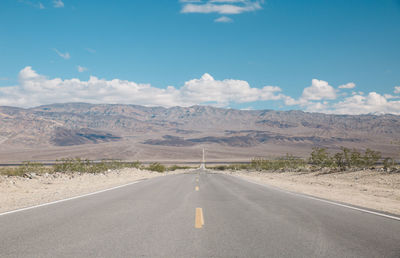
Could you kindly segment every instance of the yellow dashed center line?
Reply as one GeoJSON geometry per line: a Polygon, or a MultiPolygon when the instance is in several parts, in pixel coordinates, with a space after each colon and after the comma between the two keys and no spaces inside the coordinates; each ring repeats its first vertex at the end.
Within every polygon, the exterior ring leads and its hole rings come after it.
{"type": "Polygon", "coordinates": [[[204,224],[204,219],[203,215],[202,208],[196,208],[195,224],[195,228],[201,229],[204,224]]]}
{"type": "Polygon", "coordinates": [[[197,191],[199,191],[199,186],[196,186],[195,189],[197,191]]]}

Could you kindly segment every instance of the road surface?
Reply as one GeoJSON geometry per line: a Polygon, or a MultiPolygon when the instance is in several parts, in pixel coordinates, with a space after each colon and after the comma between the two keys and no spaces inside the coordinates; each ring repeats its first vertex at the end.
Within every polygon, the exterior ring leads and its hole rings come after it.
{"type": "Polygon", "coordinates": [[[400,221],[343,207],[278,190],[274,188],[255,184],[232,176],[219,174],[200,169],[189,173],[154,178],[124,187],[76,199],[4,215],[0,215],[0,257],[195,257],[400,257],[400,221]]]}

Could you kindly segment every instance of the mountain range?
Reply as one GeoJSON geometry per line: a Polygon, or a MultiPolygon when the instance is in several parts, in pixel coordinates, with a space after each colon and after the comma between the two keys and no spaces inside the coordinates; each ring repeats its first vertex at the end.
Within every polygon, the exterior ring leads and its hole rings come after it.
{"type": "Polygon", "coordinates": [[[391,143],[400,138],[400,116],[392,115],[337,115],[296,111],[252,110],[241,110],[218,108],[210,106],[175,107],[169,108],[132,105],[107,104],[65,103],[41,106],[32,108],[0,107],[0,163],[28,161],[49,161],[70,157],[77,157],[93,159],[112,159],[154,161],[197,161],[201,159],[201,149],[206,148],[207,160],[222,161],[246,161],[254,157],[278,157],[287,153],[301,157],[308,156],[313,147],[325,147],[334,152],[342,146],[362,150],[369,148],[380,151],[386,156],[396,157],[399,147],[391,143]]]}

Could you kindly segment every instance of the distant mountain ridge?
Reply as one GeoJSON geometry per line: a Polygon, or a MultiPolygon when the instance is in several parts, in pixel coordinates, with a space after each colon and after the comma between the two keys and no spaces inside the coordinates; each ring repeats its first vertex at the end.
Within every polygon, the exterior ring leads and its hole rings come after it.
{"type": "Polygon", "coordinates": [[[215,151],[215,158],[228,156],[239,157],[245,149],[246,154],[271,155],[294,152],[301,156],[315,146],[322,146],[335,149],[342,145],[349,147],[362,148],[371,147],[393,155],[397,148],[389,142],[400,137],[400,116],[392,115],[335,115],[297,111],[251,110],[226,109],[207,106],[177,107],[168,108],[133,105],[73,103],[46,105],[27,109],[12,107],[0,107],[0,160],[9,159],[7,150],[13,150],[17,159],[28,159],[35,156],[50,159],[74,152],[70,148],[90,149],[90,153],[84,152],[91,157],[113,157],[114,153],[118,153],[117,158],[149,158],[147,152],[155,152],[156,157],[168,159],[168,149],[176,156],[181,151],[184,159],[188,158],[200,148],[205,147],[215,151]],[[47,153],[54,148],[60,154],[47,153]]]}

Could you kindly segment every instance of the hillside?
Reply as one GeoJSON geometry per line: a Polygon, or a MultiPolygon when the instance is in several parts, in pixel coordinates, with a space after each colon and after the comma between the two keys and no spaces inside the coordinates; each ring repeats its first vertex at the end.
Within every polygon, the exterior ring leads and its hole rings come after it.
{"type": "Polygon", "coordinates": [[[318,146],[336,149],[342,146],[362,149],[368,147],[382,151],[384,155],[396,156],[397,149],[390,141],[400,138],[400,117],[393,115],[333,115],[295,111],[284,111],[262,110],[250,111],[218,108],[207,106],[177,107],[169,108],[140,106],[136,105],[119,105],[75,103],[49,105],[26,109],[11,107],[0,107],[0,162],[31,160],[54,160],[59,158],[80,156],[92,159],[113,158],[133,160],[199,160],[201,148],[207,148],[208,159],[217,160],[246,160],[254,156],[277,156],[289,153],[298,156],[307,156],[313,146],[318,146]]]}

